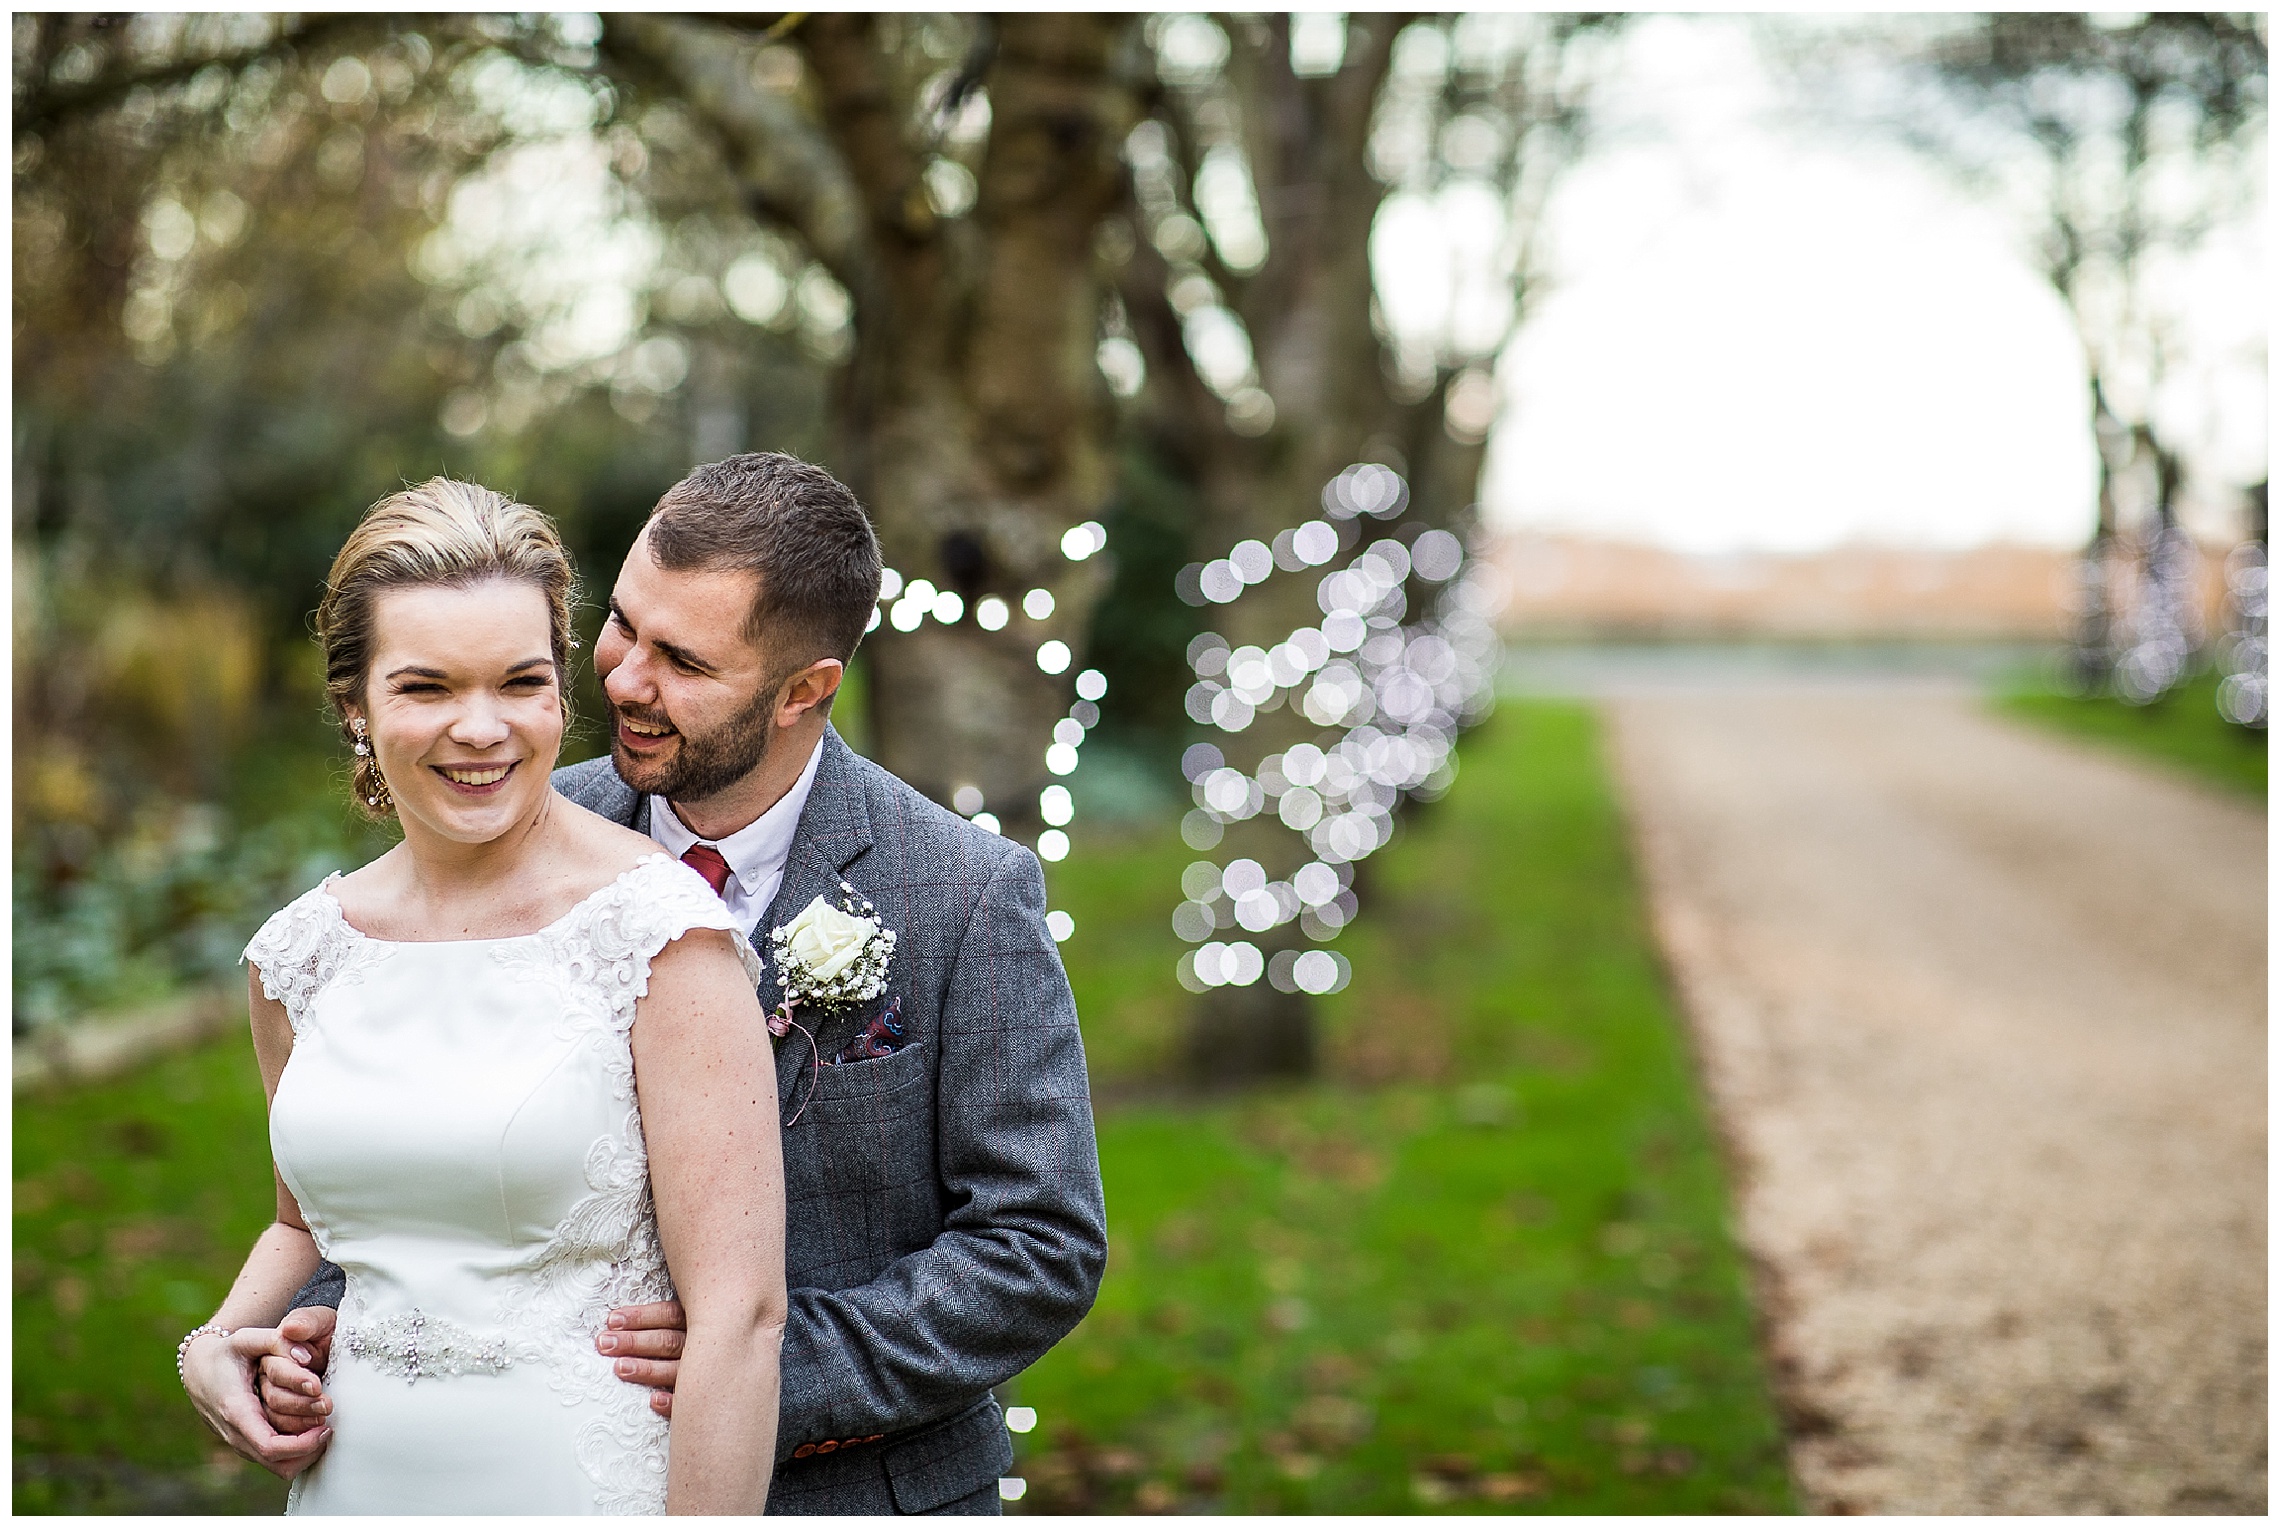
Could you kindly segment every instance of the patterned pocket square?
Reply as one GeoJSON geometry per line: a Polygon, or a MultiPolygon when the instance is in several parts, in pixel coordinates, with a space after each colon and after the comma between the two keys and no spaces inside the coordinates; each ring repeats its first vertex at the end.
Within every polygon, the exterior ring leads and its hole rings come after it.
{"type": "Polygon", "coordinates": [[[890,997],[885,1007],[868,1021],[862,1030],[824,1064],[837,1065],[889,1057],[910,1043],[900,1016],[899,996],[890,997]]]}

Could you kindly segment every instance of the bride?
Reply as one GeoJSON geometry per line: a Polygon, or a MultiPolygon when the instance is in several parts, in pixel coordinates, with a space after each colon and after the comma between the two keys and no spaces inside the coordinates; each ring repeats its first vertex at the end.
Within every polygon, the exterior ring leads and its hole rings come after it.
{"type": "Polygon", "coordinates": [[[355,753],[359,806],[401,822],[403,842],[357,872],[331,878],[270,918],[248,947],[252,1028],[269,1104],[278,1211],[215,1317],[184,1339],[177,1358],[200,1413],[240,1452],[295,1481],[289,1510],[304,1512],[761,1512],[775,1455],[779,1348],[785,1316],[782,1178],[773,1062],[754,994],[753,955],[707,882],[638,835],[564,800],[548,782],[563,737],[573,572],[547,518],[484,488],[439,478],[375,504],[335,559],[318,619],[329,695],[355,753]],[[253,1384],[260,1358],[290,1352],[274,1328],[322,1256],[347,1270],[322,1429],[287,1438],[263,1420],[253,1384]],[[679,1296],[688,1330],[670,1427],[594,1348],[609,1309],[679,1296]]]}

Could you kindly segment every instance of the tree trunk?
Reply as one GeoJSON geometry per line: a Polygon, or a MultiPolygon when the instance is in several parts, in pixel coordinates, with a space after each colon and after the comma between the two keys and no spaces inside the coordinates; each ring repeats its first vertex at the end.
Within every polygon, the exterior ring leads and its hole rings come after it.
{"type": "MultiPolygon", "coordinates": [[[[987,80],[992,117],[975,210],[965,224],[943,224],[925,207],[915,160],[850,113],[830,124],[871,204],[878,256],[874,286],[856,292],[856,348],[841,413],[845,457],[878,527],[889,567],[958,595],[964,614],[948,625],[930,617],[909,633],[885,624],[872,636],[873,726],[881,763],[938,801],[974,786],[1008,831],[1033,837],[1051,727],[1068,709],[1071,672],[1043,673],[1037,650],[1054,639],[1080,654],[1087,616],[1106,584],[1102,562],[1071,562],[1060,551],[1065,531],[1100,514],[1112,487],[1112,410],[1095,361],[1103,289],[1093,252],[1098,226],[1122,199],[1121,147],[1136,108],[1112,67],[1125,19],[1098,15],[1028,14],[1004,17],[987,80]],[[1012,619],[995,634],[976,624],[975,605],[992,595],[1008,603],[1012,619]],[[1050,616],[1024,615],[1024,595],[1038,588],[1053,596],[1050,616]]],[[[834,99],[863,97],[847,76],[876,62],[860,41],[867,17],[816,17],[807,46],[834,99]]]]}
{"type": "MultiPolygon", "coordinates": [[[[1232,647],[1271,650],[1324,618],[1316,597],[1327,567],[1306,567],[1275,538],[1313,519],[1328,519],[1339,530],[1341,563],[1363,546],[1391,536],[1407,548],[1427,528],[1468,532],[1485,449],[1478,434],[1454,435],[1447,421],[1452,386],[1502,347],[1445,335],[1425,377],[1396,380],[1394,341],[1378,312],[1370,238],[1388,188],[1371,149],[1382,99],[1425,144],[1456,116],[1484,110],[1504,127],[1493,179],[1522,230],[1539,211],[1550,175],[1574,154],[1585,70],[1568,68],[1570,43],[1606,21],[1558,17],[1492,67],[1453,67],[1431,86],[1393,76],[1394,45],[1413,17],[1354,13],[1340,65],[1324,76],[1299,78],[1292,64],[1290,18],[1276,15],[1222,17],[1232,45],[1223,85],[1166,89],[1155,104],[1171,166],[1136,165],[1144,227],[1119,289],[1149,372],[1137,423],[1155,457],[1187,480],[1205,507],[1199,563],[1225,557],[1244,539],[1277,547],[1277,570],[1230,603],[1206,607],[1206,621],[1232,647]],[[1248,166],[1268,243],[1263,264],[1245,273],[1168,212],[1203,216],[1192,195],[1208,155],[1236,144],[1248,166]],[[1213,292],[1241,319],[1274,417],[1263,431],[1241,388],[1225,404],[1202,379],[1183,330],[1213,292]],[[1383,463],[1405,479],[1405,495],[1374,515],[1326,514],[1323,491],[1345,467],[1383,463]]],[[[1218,1083],[1304,1071],[1317,1055],[1310,999],[1259,983],[1207,986],[1196,999],[1186,1053],[1198,1080],[1218,1083]]],[[[1342,730],[1317,727],[1295,704],[1305,684],[1281,689],[1238,730],[1213,737],[1228,763],[1257,782],[1263,762],[1298,743],[1333,744],[1342,730]]],[[[1252,859],[1277,883],[1316,856],[1309,842],[1263,813],[1226,826],[1212,853],[1220,867],[1252,859]]],[[[1235,932],[1220,918],[1216,938],[1252,940],[1268,961],[1306,941],[1299,924],[1235,932]]],[[[1416,624],[1438,587],[1422,578],[1406,583],[1403,624],[1416,624]]],[[[1522,232],[1513,273],[1515,309],[1525,294],[1533,240],[1522,232]]],[[[1417,190],[1438,184],[1436,170],[1415,165],[1384,171],[1417,190]]],[[[1397,806],[1393,785],[1367,784],[1374,805],[1397,806]]]]}
{"type": "Polygon", "coordinates": [[[699,22],[612,14],[601,46],[619,72],[683,104],[716,135],[749,212],[794,235],[851,297],[854,348],[834,396],[835,463],[870,511],[889,568],[959,597],[905,632],[886,620],[869,637],[873,744],[883,764],[938,801],[972,785],[1009,832],[1032,836],[1052,725],[1068,710],[1069,670],[1043,672],[1037,650],[1057,639],[1079,658],[1086,619],[1105,582],[1103,565],[1062,556],[1063,533],[1100,513],[1111,489],[1112,409],[1095,360],[1104,284],[1093,252],[1097,230],[1125,193],[1121,149],[1138,111],[1125,54],[1137,20],[1126,16],[1026,13],[975,22],[968,83],[986,88],[991,118],[973,208],[936,207],[929,181],[950,101],[925,98],[927,63],[910,51],[907,18],[843,12],[699,22]],[[804,79],[791,86],[761,84],[751,46],[795,47],[804,79]],[[976,605],[991,596],[1007,601],[1012,619],[995,633],[977,623],[976,605]],[[1049,616],[1020,613],[1031,590],[1052,595],[1049,616]]]}
{"type": "MultiPolygon", "coordinates": [[[[1197,377],[1166,294],[1177,273],[1143,240],[1121,286],[1152,379],[1143,406],[1143,431],[1187,477],[1204,503],[1207,544],[1193,548],[1198,560],[1223,557],[1244,538],[1272,544],[1277,534],[1324,515],[1320,498],[1329,479],[1355,461],[1380,461],[1409,476],[1429,452],[1442,513],[1470,506],[1480,464],[1479,451],[1445,453],[1439,418],[1446,377],[1422,399],[1399,400],[1389,388],[1384,346],[1374,320],[1370,237],[1385,188],[1369,170],[1366,148],[1375,105],[1404,17],[1354,15],[1342,69],[1326,78],[1301,79],[1291,71],[1288,16],[1262,17],[1253,36],[1239,35],[1229,74],[1244,98],[1243,137],[1268,238],[1267,261],[1247,279],[1213,268],[1250,335],[1262,382],[1275,405],[1275,424],[1261,436],[1245,436],[1229,425],[1225,406],[1197,377]]],[[[1262,982],[1211,987],[1197,997],[1184,1050],[1192,1077],[1210,1086],[1305,1074],[1318,1058],[1312,999],[1262,982]]],[[[1233,647],[1271,648],[1323,617],[1315,597],[1321,571],[1284,567],[1228,605],[1207,608],[1207,623],[1233,647]]],[[[1304,839],[1282,826],[1271,809],[1227,827],[1213,857],[1223,865],[1243,857],[1259,862],[1270,881],[1283,880],[1314,856],[1304,839]]],[[[1255,777],[1261,761],[1324,731],[1279,697],[1236,733],[1215,737],[1230,764],[1255,777]]],[[[1309,944],[1295,922],[1269,930],[1219,935],[1251,939],[1267,957],[1309,944]]],[[[1397,530],[1413,512],[1388,520],[1338,521],[1345,551],[1397,530]]],[[[1190,178],[1201,155],[1193,122],[1179,122],[1177,149],[1190,178]]]]}
{"type": "Polygon", "coordinates": [[[2077,570],[2077,615],[2072,649],[2066,662],[2069,686],[2083,694],[2103,694],[2111,684],[2114,656],[2113,582],[2118,530],[2117,478],[2128,464],[2128,452],[2135,450],[2127,430],[2110,410],[2100,379],[2094,374],[2090,380],[2093,431],[2098,458],[2097,524],[2077,570]]]}

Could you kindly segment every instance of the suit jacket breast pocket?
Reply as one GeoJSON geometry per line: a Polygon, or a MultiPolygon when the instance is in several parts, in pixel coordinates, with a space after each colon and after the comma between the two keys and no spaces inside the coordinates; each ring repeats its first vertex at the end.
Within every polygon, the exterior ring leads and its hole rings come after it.
{"type": "Polygon", "coordinates": [[[932,1048],[922,1040],[882,1058],[800,1071],[793,1097],[814,1096],[782,1137],[788,1201],[786,1263],[793,1287],[844,1288],[866,1282],[897,1257],[928,1243],[938,1230],[932,1119],[932,1048]]]}
{"type": "Polygon", "coordinates": [[[820,1072],[806,1068],[794,1085],[794,1098],[805,1096],[813,1088],[803,1119],[791,1128],[796,1132],[812,1120],[819,1126],[858,1125],[881,1122],[921,1111],[927,1099],[931,1049],[924,1041],[916,1041],[880,1058],[822,1066],[820,1072]]]}

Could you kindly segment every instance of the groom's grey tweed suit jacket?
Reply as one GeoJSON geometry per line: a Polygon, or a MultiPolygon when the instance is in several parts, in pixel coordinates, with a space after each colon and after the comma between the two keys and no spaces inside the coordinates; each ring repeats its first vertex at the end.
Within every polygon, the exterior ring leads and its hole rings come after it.
{"type": "MultiPolygon", "coordinates": [[[[765,963],[767,934],[821,894],[836,902],[849,884],[898,935],[886,996],[813,1027],[822,1055],[834,1055],[890,997],[899,997],[908,1046],[881,1059],[815,1068],[798,1032],[777,1043],[782,1118],[807,1104],[785,1134],[789,1316],[782,1353],[777,1467],[767,1504],[770,1514],[993,1512],[1013,1454],[991,1388],[1034,1362],[1090,1309],[1106,1260],[1104,1209],[1084,1060],[1073,998],[1046,923],[1041,866],[1030,852],[948,813],[853,751],[830,728],[774,904],[754,932],[765,963]]],[[[647,833],[647,799],[626,787],[606,758],[556,771],[556,790],[605,817],[647,833]]],[[[328,1264],[293,1303],[338,1305],[342,1275],[328,1264]]],[[[765,1009],[779,997],[770,962],[758,993],[765,1009]]]]}
{"type": "MultiPolygon", "coordinates": [[[[1032,853],[947,811],[850,749],[831,728],[788,858],[783,883],[753,942],[767,961],[766,935],[821,894],[837,905],[844,882],[899,936],[888,983],[911,1043],[888,1057],[815,1069],[797,1030],[777,1045],[782,1117],[807,1104],[784,1136],[790,1312],[783,1350],[777,1470],[768,1500],[770,1513],[928,1512],[953,1504],[995,1510],[995,1481],[1011,1469],[1011,1445],[990,1388],[1033,1363],[1089,1310],[1106,1262],[1104,1209],[1083,1052],[1072,994],[1046,923],[1042,870],[1032,853]]],[[[556,771],[563,796],[646,833],[648,801],[623,784],[607,758],[556,771]]],[[[814,1035],[824,1057],[835,1054],[887,999],[819,1020],[814,1035]]],[[[778,1000],[772,961],[758,991],[764,1008],[778,1000]]]]}

